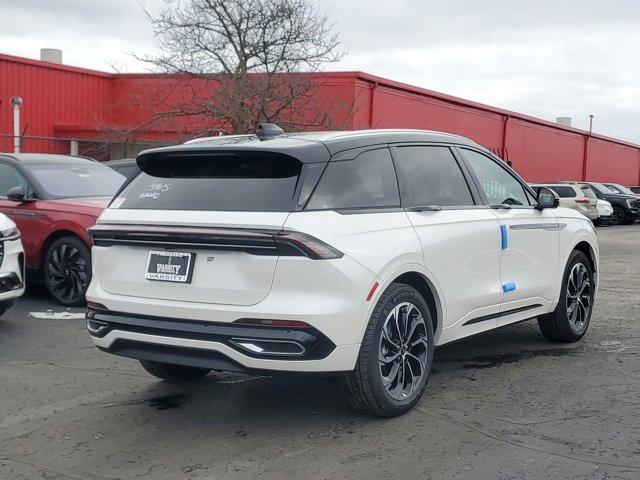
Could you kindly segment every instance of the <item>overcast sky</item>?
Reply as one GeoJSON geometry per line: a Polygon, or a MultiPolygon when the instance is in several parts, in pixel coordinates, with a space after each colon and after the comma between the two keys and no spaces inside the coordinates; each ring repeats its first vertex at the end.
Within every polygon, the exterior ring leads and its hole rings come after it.
{"type": "MultiPolygon", "coordinates": [[[[640,142],[640,0],[396,0],[383,2],[374,0],[319,0],[318,4],[335,23],[348,54],[340,63],[329,66],[328,70],[359,70],[472,100],[552,120],[559,116],[571,116],[575,127],[588,129],[588,115],[594,113],[594,132],[640,142]]],[[[64,52],[64,63],[102,70],[145,71],[146,67],[136,62],[129,53],[151,53],[155,47],[152,31],[138,0],[0,0],[0,52],[34,58],[38,58],[40,47],[61,48],[64,52]]],[[[162,0],[143,0],[151,9],[162,0]]]]}

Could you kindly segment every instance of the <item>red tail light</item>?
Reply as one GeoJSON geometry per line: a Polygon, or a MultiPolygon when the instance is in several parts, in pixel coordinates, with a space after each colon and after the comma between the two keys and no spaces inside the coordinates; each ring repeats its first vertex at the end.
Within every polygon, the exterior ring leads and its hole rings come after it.
{"type": "Polygon", "coordinates": [[[300,232],[281,232],[273,236],[280,249],[289,249],[293,248],[308,257],[315,260],[330,259],[334,259],[341,258],[344,254],[336,249],[314,237],[300,232]]]}
{"type": "Polygon", "coordinates": [[[590,204],[591,202],[590,200],[585,198],[586,199],[575,199],[575,202],[579,204],[590,204]]]}

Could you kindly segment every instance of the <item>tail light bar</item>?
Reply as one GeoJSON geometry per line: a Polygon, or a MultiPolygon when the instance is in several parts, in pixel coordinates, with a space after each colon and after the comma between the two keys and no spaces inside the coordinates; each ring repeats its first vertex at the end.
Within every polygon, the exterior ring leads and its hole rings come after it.
{"type": "Polygon", "coordinates": [[[585,198],[583,199],[575,199],[575,202],[579,204],[590,204],[591,202],[591,200],[585,198]]]}
{"type": "Polygon", "coordinates": [[[305,256],[314,260],[324,260],[341,258],[344,254],[331,246],[312,236],[301,232],[276,230],[209,228],[197,228],[146,226],[96,225],[88,230],[94,246],[107,247],[117,245],[144,246],[156,248],[193,248],[209,250],[221,250],[242,251],[258,255],[299,256],[305,256]]]}

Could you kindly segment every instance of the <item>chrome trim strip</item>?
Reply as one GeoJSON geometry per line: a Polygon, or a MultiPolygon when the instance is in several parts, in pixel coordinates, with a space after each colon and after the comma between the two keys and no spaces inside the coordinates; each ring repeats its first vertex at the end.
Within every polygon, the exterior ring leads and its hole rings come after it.
{"type": "Polygon", "coordinates": [[[0,237],[0,242],[10,241],[20,239],[21,237],[21,235],[20,234],[9,237],[0,237]]]}
{"type": "Polygon", "coordinates": [[[529,230],[540,229],[550,231],[558,231],[563,230],[567,227],[567,223],[535,223],[531,224],[519,224],[509,225],[510,230],[529,230]]]}

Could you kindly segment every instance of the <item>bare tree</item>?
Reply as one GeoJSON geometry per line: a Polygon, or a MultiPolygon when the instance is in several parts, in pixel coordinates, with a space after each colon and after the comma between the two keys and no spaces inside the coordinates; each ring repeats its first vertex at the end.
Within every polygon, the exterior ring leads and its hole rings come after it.
{"type": "Polygon", "coordinates": [[[352,108],[347,105],[319,105],[316,93],[321,84],[316,73],[322,65],[338,61],[343,55],[337,34],[325,15],[320,13],[309,0],[165,0],[166,5],[158,14],[147,12],[160,45],[160,53],[156,56],[140,58],[162,72],[176,74],[174,91],[182,92],[178,97],[160,93],[158,101],[148,103],[147,107],[154,112],[149,122],[155,122],[177,117],[197,117],[203,120],[202,131],[222,130],[233,133],[244,133],[254,130],[257,124],[263,121],[276,122],[293,129],[313,127],[335,127],[336,109],[352,108]]]}

